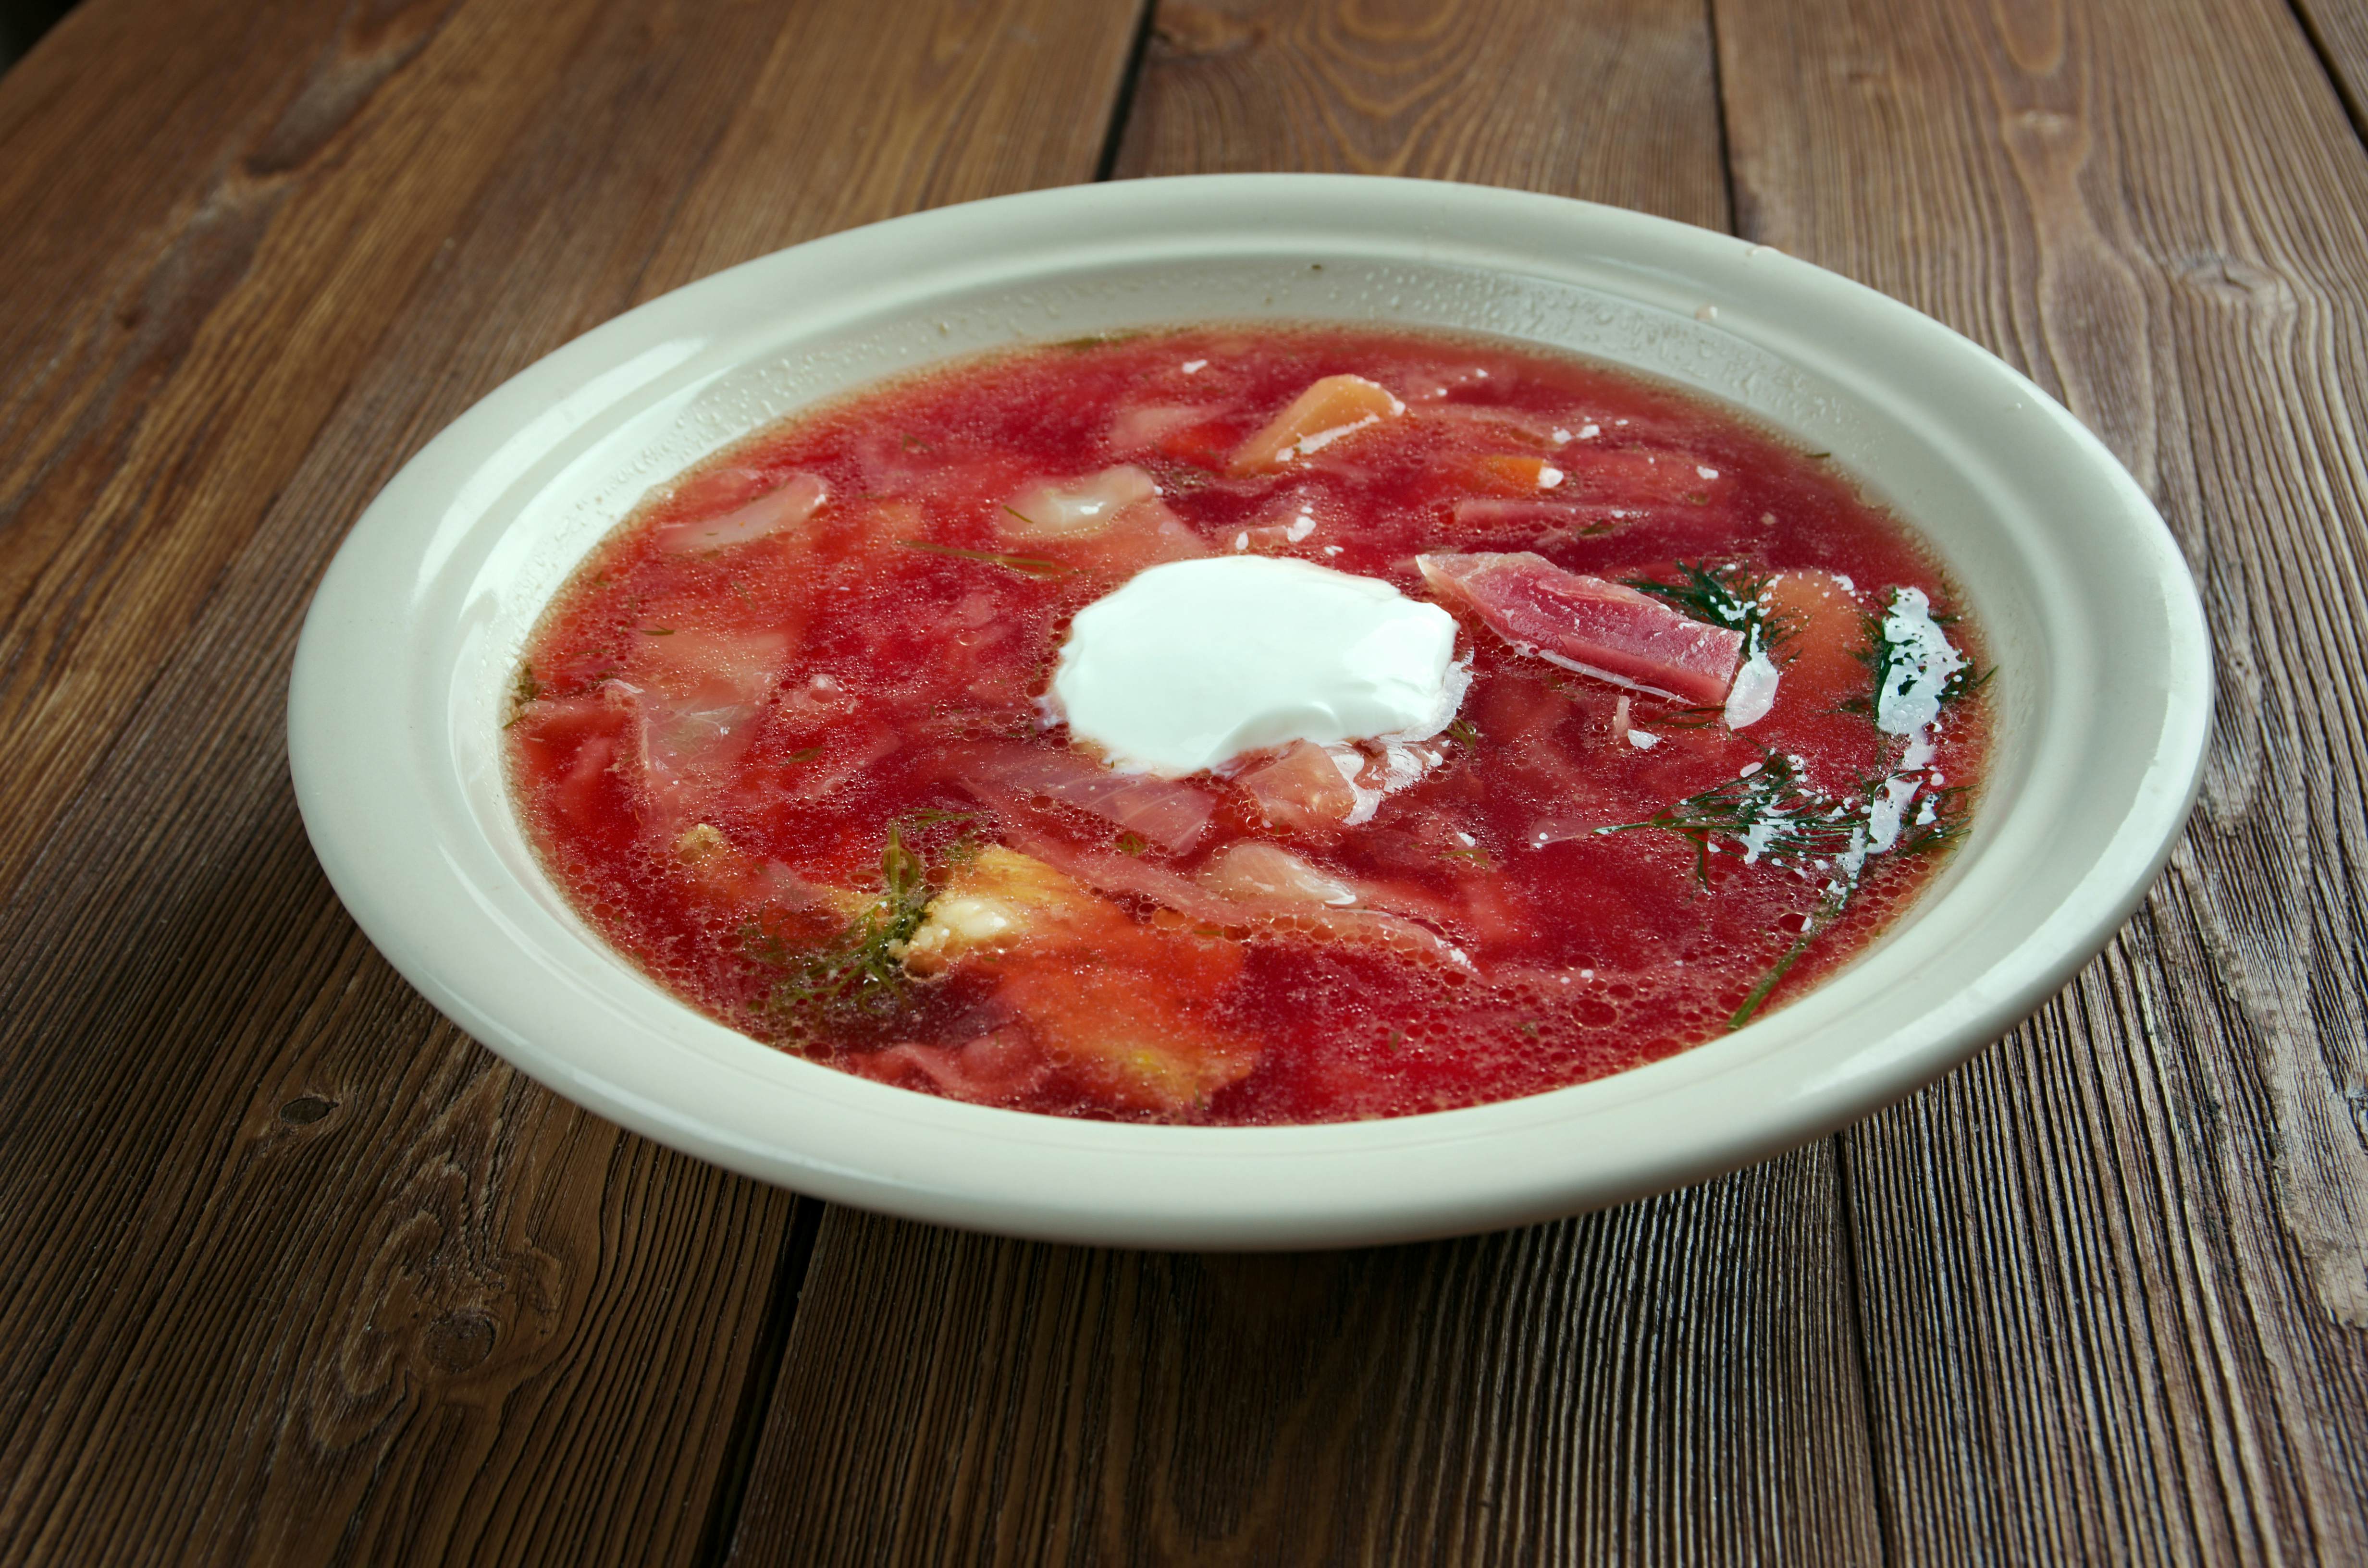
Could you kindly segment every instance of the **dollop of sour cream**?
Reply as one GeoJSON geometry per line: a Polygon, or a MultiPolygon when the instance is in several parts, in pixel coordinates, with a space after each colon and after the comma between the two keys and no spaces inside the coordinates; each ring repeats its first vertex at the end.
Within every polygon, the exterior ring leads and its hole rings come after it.
{"type": "Polygon", "coordinates": [[[1147,569],[1075,615],[1050,689],[1052,704],[1077,738],[1099,746],[1115,767],[1171,777],[1223,767],[1247,752],[1304,741],[1422,740],[1452,722],[1469,677],[1453,657],[1456,622],[1438,606],[1407,598],[1390,584],[1294,560],[1234,555],[1171,562],[1147,569]]]}

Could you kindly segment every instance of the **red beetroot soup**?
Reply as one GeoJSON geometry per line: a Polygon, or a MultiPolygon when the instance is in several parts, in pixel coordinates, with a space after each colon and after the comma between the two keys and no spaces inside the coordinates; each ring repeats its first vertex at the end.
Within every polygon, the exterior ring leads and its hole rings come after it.
{"type": "Polygon", "coordinates": [[[1863,949],[1915,896],[1964,825],[1986,748],[1976,639],[1943,575],[1904,528],[1823,460],[1699,398],[1601,366],[1500,345],[1396,332],[1262,327],[1167,331],[1019,352],[890,383],[777,426],[697,469],[646,503],[579,569],[528,643],[508,731],[514,798],[546,868],[586,919],[658,983],[712,1018],[814,1060],[926,1093],[1045,1113],[1237,1125],[1391,1117],[1523,1096],[1628,1069],[1713,1038],[1809,988],[1863,949]],[[1383,583],[1452,612],[1469,687],[1437,734],[1281,744],[1176,779],[1121,769],[1070,733],[1047,693],[1073,615],[1164,562],[1233,555],[1286,556],[1383,583]]]}

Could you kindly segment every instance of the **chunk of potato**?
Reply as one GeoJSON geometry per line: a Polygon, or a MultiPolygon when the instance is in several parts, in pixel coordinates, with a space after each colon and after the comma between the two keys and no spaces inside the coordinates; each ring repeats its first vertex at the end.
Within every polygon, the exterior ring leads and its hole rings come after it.
{"type": "Polygon", "coordinates": [[[1036,1048],[1104,1105],[1163,1117],[1184,1114],[1256,1066],[1257,1047],[1202,1020],[1204,1000],[1235,978],[1241,961],[1237,945],[1192,933],[1152,929],[1136,922],[1123,910],[1044,862],[999,846],[988,846],[954,872],[903,951],[903,961],[915,973],[932,974],[966,962],[985,965],[999,977],[996,999],[1013,1012],[1036,1048]]]}
{"type": "MultiPolygon", "coordinates": [[[[1016,968],[1007,976],[997,997],[1015,1007],[1038,1042],[1104,1103],[1133,1111],[1169,1117],[1189,1111],[1218,1090],[1247,1074],[1257,1063],[1257,1046],[1199,1021],[1178,987],[1122,963],[1105,966],[1074,960],[1065,963],[1037,963],[1016,968]]],[[[1177,936],[1178,943],[1201,939],[1177,936]]]]}
{"type": "Polygon", "coordinates": [[[1004,953],[1025,942],[1040,947],[1068,946],[1133,925],[1124,912],[1048,864],[999,845],[990,845],[955,869],[943,891],[925,908],[923,923],[907,941],[901,956],[906,969],[920,974],[936,973],[964,959],[1004,953]]]}

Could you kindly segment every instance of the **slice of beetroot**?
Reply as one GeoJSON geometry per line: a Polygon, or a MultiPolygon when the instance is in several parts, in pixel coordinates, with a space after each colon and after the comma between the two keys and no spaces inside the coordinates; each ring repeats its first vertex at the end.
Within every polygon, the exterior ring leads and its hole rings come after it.
{"type": "Polygon", "coordinates": [[[1434,591],[1443,598],[1467,607],[1517,650],[1587,675],[1695,704],[1714,705],[1724,702],[1741,658],[1743,634],[1688,619],[1655,598],[1610,581],[1564,571],[1535,553],[1481,553],[1425,554],[1417,562],[1434,591]]]}

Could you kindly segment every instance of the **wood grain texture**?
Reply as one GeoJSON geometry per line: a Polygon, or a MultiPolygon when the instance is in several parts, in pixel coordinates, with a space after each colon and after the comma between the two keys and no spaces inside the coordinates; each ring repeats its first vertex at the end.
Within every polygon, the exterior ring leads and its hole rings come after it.
{"type": "Polygon", "coordinates": [[[1320,1256],[1189,1256],[1022,1245],[833,1210],[826,1219],[738,1537],[734,1562],[1103,1564],[1783,1562],[1867,1564],[1880,1560],[1831,1162],[1823,1145],[1721,1182],[1585,1219],[1448,1244],[1320,1256]]]}
{"type": "Polygon", "coordinates": [[[1626,206],[1724,229],[1728,222],[1705,10],[1672,0],[1599,0],[1545,6],[1517,0],[1161,0],[1115,169],[1119,176],[1294,169],[1423,176],[1536,189],[1626,206]]]}
{"type": "MultiPolygon", "coordinates": [[[[734,1543],[735,1562],[1007,1563],[1593,1561],[1873,1562],[1880,1553],[1832,1150],[1826,1144],[1694,1191],[1576,1221],[1451,1244],[1318,1257],[1200,1257],[1073,1250],[965,1236],[832,1210],[823,1225],[734,1543]]],[[[1610,5],[1522,12],[1526,51],[1503,45],[1514,12],[1492,3],[1398,12],[1320,1],[1234,14],[1161,11],[1116,166],[1140,176],[1242,167],[1363,167],[1541,186],[1718,223],[1725,212],[1702,13],[1689,6],[1610,5]],[[1551,103],[1569,132],[1542,147],[1507,104],[1551,103]],[[1654,148],[1640,168],[1632,140],[1648,104],[1654,148]]]]}
{"type": "Polygon", "coordinates": [[[2306,28],[2344,102],[2355,130],[2368,136],[2368,11],[2355,0],[2292,0],[2297,15],[2306,28]]]}
{"type": "MultiPolygon", "coordinates": [[[[837,135],[926,141],[966,101],[1007,126],[915,196],[879,169],[791,199],[760,125],[838,82],[923,70],[920,35],[870,27],[894,6],[616,6],[493,1],[295,8],[222,44],[238,101],[169,113],[137,94],[85,95],[155,20],[134,0],[95,0],[0,88],[0,233],[35,237],[0,252],[0,298],[40,300],[38,317],[0,311],[0,699],[17,742],[0,760],[0,1561],[681,1561],[700,1551],[731,1466],[742,1397],[764,1390],[769,1298],[793,1285],[792,1199],[634,1140],[517,1077],[436,1017],[354,932],[319,876],[292,811],[279,740],[286,668],[304,599],[348,520],[432,431],[529,360],[640,297],[659,267],[711,267],[907,199],[951,199],[1090,175],[1100,132],[993,108],[1034,90],[1108,112],[1133,31],[1130,16],[1058,0],[975,5],[959,51],[966,98],[920,94],[837,135]],[[692,192],[725,208],[736,185],[761,217],[723,241],[679,233],[692,192]],[[101,186],[127,163],[113,209],[85,213],[72,171],[86,149],[101,186]]],[[[205,97],[202,59],[176,92],[205,97]]]]}
{"type": "Polygon", "coordinates": [[[1995,347],[2080,414],[2155,496],[2197,573],[2216,641],[2218,725],[2199,813],[2165,881],[2100,961],[1993,1054],[1844,1140],[1886,1506],[1897,1551],[1930,1561],[2366,1562],[2368,1548],[2368,1039],[2363,1039],[2363,732],[2368,641],[2360,612],[2368,494],[2358,392],[2368,360],[2368,160],[2293,15],[2257,0],[2092,0],[2088,4],[1722,4],[1717,20],[1743,231],[1892,291],[1995,347]]]}

